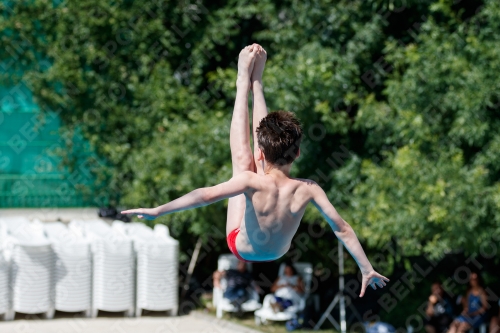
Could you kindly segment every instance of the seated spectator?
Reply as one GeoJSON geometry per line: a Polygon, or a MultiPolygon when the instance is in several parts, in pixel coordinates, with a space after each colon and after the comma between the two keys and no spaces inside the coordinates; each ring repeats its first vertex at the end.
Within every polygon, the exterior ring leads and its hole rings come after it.
{"type": "Polygon", "coordinates": [[[391,325],[387,323],[378,321],[370,321],[372,322],[368,322],[364,323],[365,332],[368,333],[395,333],[396,329],[391,325]]]}
{"type": "Polygon", "coordinates": [[[453,308],[451,299],[445,294],[440,282],[434,282],[431,287],[431,294],[428,301],[426,312],[427,317],[425,323],[425,329],[427,333],[441,333],[447,330],[453,319],[453,308]]]}
{"type": "Polygon", "coordinates": [[[463,305],[464,309],[460,315],[451,324],[448,333],[465,333],[471,328],[478,328],[484,321],[486,312],[488,307],[487,296],[480,280],[480,276],[473,272],[470,277],[468,290],[463,305]]]}
{"type": "Polygon", "coordinates": [[[490,321],[489,333],[500,333],[500,300],[498,303],[499,307],[499,311],[497,315],[492,317],[490,321]]]}
{"type": "Polygon", "coordinates": [[[271,292],[274,293],[274,297],[275,301],[271,305],[275,312],[280,312],[284,310],[293,305],[297,305],[300,301],[301,296],[304,292],[304,284],[301,278],[298,274],[294,266],[290,263],[286,263],[284,270],[284,274],[276,279],[274,283],[271,287],[271,292]]]}
{"type": "Polygon", "coordinates": [[[380,321],[380,319],[379,314],[380,310],[379,306],[375,305],[374,304],[371,308],[371,320],[363,323],[364,329],[365,329],[365,333],[395,333],[396,329],[391,324],[380,321]]]}
{"type": "Polygon", "coordinates": [[[241,312],[241,305],[249,299],[250,295],[250,289],[254,285],[252,275],[246,270],[246,263],[242,261],[239,261],[236,269],[231,269],[224,271],[215,271],[213,274],[214,288],[221,288],[220,283],[221,278],[225,277],[227,284],[226,290],[224,292],[223,297],[229,300],[237,308],[237,312],[241,312]]]}

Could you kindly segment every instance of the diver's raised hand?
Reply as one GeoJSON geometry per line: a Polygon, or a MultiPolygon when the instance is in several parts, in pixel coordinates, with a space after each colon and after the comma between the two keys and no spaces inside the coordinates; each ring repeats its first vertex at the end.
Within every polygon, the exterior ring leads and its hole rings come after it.
{"type": "Polygon", "coordinates": [[[365,291],[368,285],[370,285],[376,291],[377,287],[382,288],[387,285],[385,283],[391,281],[386,277],[380,274],[374,270],[371,270],[371,271],[365,274],[364,272],[362,275],[362,285],[360,295],[360,297],[364,297],[365,291]]]}

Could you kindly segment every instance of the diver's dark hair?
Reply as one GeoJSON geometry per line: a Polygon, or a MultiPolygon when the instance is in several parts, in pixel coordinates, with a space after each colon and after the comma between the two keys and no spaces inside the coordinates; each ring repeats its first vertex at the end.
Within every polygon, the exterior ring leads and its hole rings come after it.
{"type": "Polygon", "coordinates": [[[269,114],[261,120],[257,129],[257,134],[258,144],[265,156],[265,160],[272,165],[282,166],[292,163],[297,157],[301,140],[303,135],[301,125],[299,121],[293,113],[285,111],[276,111],[269,114]]]}

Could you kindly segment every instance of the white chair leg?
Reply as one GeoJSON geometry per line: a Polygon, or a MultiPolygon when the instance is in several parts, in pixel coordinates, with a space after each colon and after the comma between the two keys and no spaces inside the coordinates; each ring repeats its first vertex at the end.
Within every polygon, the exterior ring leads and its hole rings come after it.
{"type": "Polygon", "coordinates": [[[85,309],[84,314],[85,318],[91,318],[92,316],[92,309],[90,308],[86,310],[85,309]]]}
{"type": "Polygon", "coordinates": [[[98,314],[98,310],[99,311],[97,308],[93,308],[91,312],[91,316],[92,318],[96,318],[98,314]]]}
{"type": "Polygon", "coordinates": [[[4,320],[6,321],[10,321],[14,320],[15,316],[15,311],[11,309],[12,310],[10,310],[4,314],[4,320]]]}
{"type": "Polygon", "coordinates": [[[170,312],[170,316],[177,316],[178,314],[178,307],[175,307],[171,309],[170,312]]]}
{"type": "Polygon", "coordinates": [[[55,310],[56,309],[52,308],[50,309],[43,314],[43,318],[46,319],[53,319],[55,311],[55,310]]]}
{"type": "Polygon", "coordinates": [[[260,326],[262,322],[260,317],[256,315],[255,316],[255,324],[258,326],[260,326]]]}
{"type": "Polygon", "coordinates": [[[220,319],[221,317],[222,319],[223,312],[221,307],[219,307],[221,306],[217,307],[216,312],[216,317],[220,319]]]}
{"type": "Polygon", "coordinates": [[[129,309],[125,311],[124,316],[126,317],[130,317],[128,318],[134,317],[134,308],[129,308],[129,309]]]}
{"type": "Polygon", "coordinates": [[[136,307],[135,314],[136,317],[141,317],[142,313],[142,309],[138,307],[136,307]]]}

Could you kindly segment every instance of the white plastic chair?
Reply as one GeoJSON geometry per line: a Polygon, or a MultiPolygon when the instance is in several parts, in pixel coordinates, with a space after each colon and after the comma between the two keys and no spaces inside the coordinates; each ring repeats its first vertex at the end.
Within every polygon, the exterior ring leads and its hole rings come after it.
{"type": "Polygon", "coordinates": [[[53,317],[55,311],[53,299],[54,287],[54,271],[55,257],[50,242],[46,237],[43,231],[43,225],[40,221],[36,220],[30,223],[26,218],[20,217],[3,218],[2,224],[8,228],[8,245],[4,247],[9,253],[9,258],[11,262],[12,310],[10,316],[12,316],[14,311],[18,312],[34,314],[43,312],[45,318],[49,319],[53,317]]]}
{"type": "MultiPolygon", "coordinates": [[[[221,288],[213,288],[213,302],[216,309],[216,317],[221,318],[224,312],[236,312],[237,308],[231,304],[229,300],[223,297],[224,292],[227,286],[226,281],[224,277],[222,277],[220,282],[221,288]]],[[[222,272],[229,269],[235,269],[237,266],[239,260],[232,254],[224,254],[219,257],[218,262],[218,271],[222,272]]],[[[261,308],[262,304],[260,302],[259,296],[256,290],[252,289],[252,291],[249,300],[242,304],[240,309],[244,312],[252,312],[260,308],[261,308]]],[[[251,264],[247,262],[247,270],[251,272],[251,264]]]]}
{"type": "Polygon", "coordinates": [[[58,222],[44,224],[45,233],[53,245],[53,248],[56,255],[55,276],[55,309],[60,311],[71,312],[77,312],[84,311],[86,316],[90,318],[92,302],[91,296],[92,292],[92,261],[90,249],[90,244],[88,240],[71,231],[63,224],[58,222]]]}
{"type": "Polygon", "coordinates": [[[10,301],[9,281],[10,271],[10,266],[8,262],[5,258],[3,249],[5,240],[7,236],[6,228],[3,223],[0,223],[0,315],[3,315],[5,321],[11,308],[10,301]]]}
{"type": "Polygon", "coordinates": [[[0,224],[3,224],[6,228],[7,232],[14,232],[19,229],[21,228],[21,229],[30,224],[30,220],[28,218],[21,216],[14,216],[12,217],[4,217],[0,218],[0,224]]]}
{"type": "Polygon", "coordinates": [[[136,308],[135,313],[136,317],[140,317],[143,310],[158,311],[169,311],[171,315],[177,315],[178,309],[178,241],[170,237],[166,226],[158,227],[155,231],[142,223],[124,223],[120,221],[114,221],[112,227],[117,230],[125,234],[134,241],[134,248],[137,259],[137,269],[136,308]]]}
{"type": "Polygon", "coordinates": [[[12,217],[4,217],[0,218],[0,234],[1,242],[0,246],[4,251],[4,255],[7,260],[10,261],[14,245],[17,241],[17,237],[24,234],[28,233],[28,237],[29,239],[29,234],[32,230],[30,220],[24,217],[20,216],[16,216],[12,217]],[[13,236],[15,233],[16,237],[13,236]]]}
{"type": "Polygon", "coordinates": [[[3,315],[3,320],[11,320],[15,317],[12,308],[11,300],[10,283],[9,284],[10,277],[10,264],[5,258],[3,252],[0,247],[0,315],[3,315]]]}
{"type": "MultiPolygon", "coordinates": [[[[269,320],[274,321],[287,321],[293,318],[300,312],[304,310],[307,297],[309,296],[313,271],[311,263],[299,263],[301,262],[293,264],[304,283],[305,289],[304,293],[300,299],[299,304],[291,306],[284,310],[285,311],[275,313],[270,305],[274,300],[274,294],[269,294],[264,297],[262,308],[255,312],[255,321],[257,325],[265,323],[269,320]]],[[[284,263],[280,265],[278,276],[283,276],[286,264],[284,263]]]]}
{"type": "Polygon", "coordinates": [[[125,311],[125,316],[132,317],[135,311],[135,258],[132,240],[122,233],[112,229],[106,222],[98,219],[86,221],[72,221],[69,226],[74,232],[85,235],[91,243],[91,247],[93,259],[93,266],[92,311],[91,316],[96,317],[99,310],[114,312],[118,312],[125,311]]]}
{"type": "Polygon", "coordinates": [[[27,218],[21,217],[4,217],[0,219],[0,315],[2,315],[4,320],[13,320],[15,316],[15,312],[13,309],[12,298],[13,294],[11,288],[12,287],[11,283],[12,261],[11,263],[12,253],[15,245],[16,239],[10,235],[10,231],[27,226],[30,222],[27,218]]]}
{"type": "Polygon", "coordinates": [[[12,256],[12,269],[13,311],[32,314],[43,312],[46,319],[52,319],[55,310],[53,301],[54,285],[54,271],[55,257],[51,246],[48,242],[44,245],[40,244],[36,245],[15,244],[12,256]]]}

